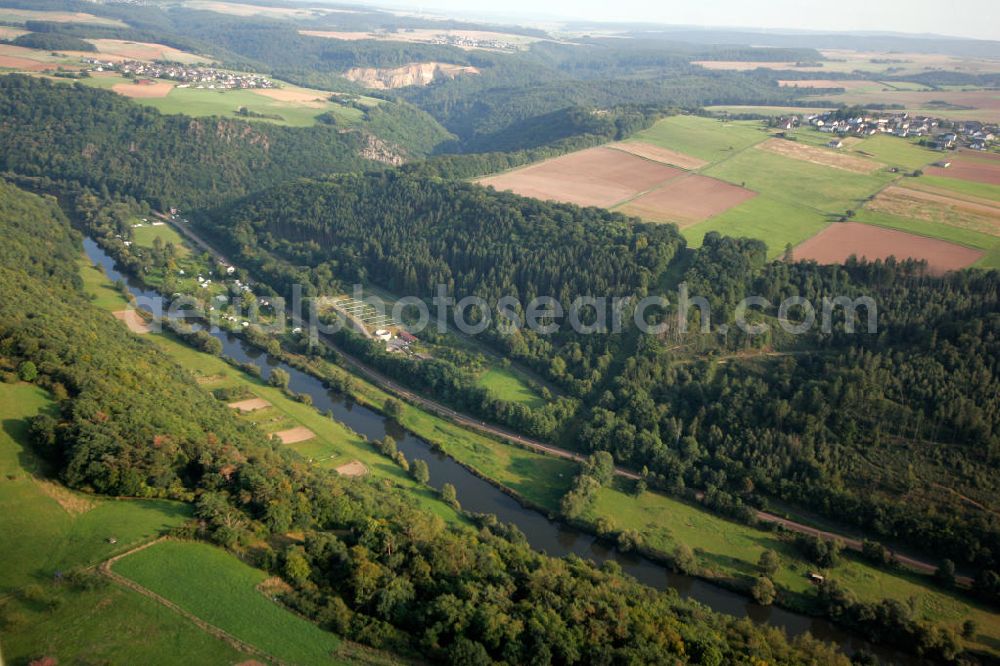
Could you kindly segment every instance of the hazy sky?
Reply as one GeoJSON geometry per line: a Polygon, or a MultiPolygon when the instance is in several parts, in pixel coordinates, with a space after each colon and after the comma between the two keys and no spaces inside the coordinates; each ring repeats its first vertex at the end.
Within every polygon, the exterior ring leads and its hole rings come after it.
{"type": "Polygon", "coordinates": [[[810,30],[926,33],[1000,40],[1000,0],[827,0],[820,2],[805,0],[676,0],[672,1],[638,0],[502,0],[387,0],[383,3],[373,0],[363,0],[366,4],[476,14],[485,18],[518,15],[542,19],[571,18],[606,21],[644,21],[677,25],[801,29],[810,30]]]}

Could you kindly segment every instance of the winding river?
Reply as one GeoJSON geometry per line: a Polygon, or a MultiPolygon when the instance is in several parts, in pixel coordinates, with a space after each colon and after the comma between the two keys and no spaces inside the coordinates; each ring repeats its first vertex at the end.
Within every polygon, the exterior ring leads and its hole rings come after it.
{"type": "MultiPolygon", "coordinates": [[[[743,596],[694,577],[678,574],[648,558],[619,552],[591,535],[551,519],[539,512],[525,507],[513,498],[382,415],[326,389],[318,379],[286,364],[280,362],[225,331],[215,330],[209,332],[221,341],[225,355],[243,363],[252,363],[261,368],[263,379],[279,367],[290,375],[289,388],[295,392],[310,394],[316,409],[333,414],[334,418],[370,440],[382,439],[387,434],[393,437],[408,459],[421,458],[428,463],[431,485],[438,489],[445,482],[454,484],[462,508],[473,512],[494,514],[502,521],[516,525],[524,534],[532,547],[551,556],[560,557],[571,554],[600,563],[609,560],[617,562],[625,572],[645,584],[658,589],[674,589],[683,597],[695,600],[719,612],[782,628],[790,637],[809,632],[816,638],[834,643],[849,655],[862,648],[878,655],[883,661],[902,664],[919,664],[919,660],[911,656],[875,646],[824,619],[807,616],[775,607],[762,607],[743,596]]],[[[110,280],[123,280],[136,298],[156,298],[159,294],[145,289],[118,269],[113,259],[89,237],[84,240],[85,252],[92,263],[101,266],[110,280]]]]}

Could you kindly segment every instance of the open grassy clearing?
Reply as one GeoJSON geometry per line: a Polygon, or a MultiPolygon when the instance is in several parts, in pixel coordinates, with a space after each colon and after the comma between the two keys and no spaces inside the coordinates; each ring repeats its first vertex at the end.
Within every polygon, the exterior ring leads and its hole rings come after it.
{"type": "Polygon", "coordinates": [[[768,257],[772,259],[781,255],[789,244],[794,246],[819,232],[829,224],[829,217],[813,209],[777,199],[766,195],[760,195],[711,219],[682,230],[682,235],[687,239],[689,247],[696,248],[701,246],[704,236],[712,230],[724,235],[755,238],[764,241],[768,247],[768,257]]]}
{"type": "Polygon", "coordinates": [[[629,140],[643,142],[696,157],[709,162],[716,162],[767,138],[767,134],[758,121],[746,121],[726,122],[716,119],[693,116],[673,116],[661,120],[651,127],[633,135],[629,140]]]}
{"type": "Polygon", "coordinates": [[[835,215],[843,214],[844,210],[859,208],[865,198],[876,192],[894,177],[889,173],[858,174],[788,158],[761,150],[751,149],[742,152],[723,162],[707,168],[703,173],[750,189],[778,200],[813,208],[820,212],[835,215]]]}
{"type": "Polygon", "coordinates": [[[800,107],[765,105],[712,105],[704,108],[710,113],[720,115],[756,114],[762,116],[773,116],[795,114],[818,114],[828,112],[834,107],[830,106],[800,107]]]}
{"type": "Polygon", "coordinates": [[[491,367],[478,377],[477,384],[491,391],[495,397],[502,400],[522,404],[532,408],[544,406],[545,401],[531,390],[519,376],[507,368],[497,367],[491,367]]]}
{"type": "MultiPolygon", "coordinates": [[[[153,247],[155,239],[159,239],[164,244],[171,243],[176,247],[178,257],[184,257],[189,255],[190,251],[180,234],[167,224],[161,224],[157,226],[148,223],[132,229],[133,241],[137,245],[149,248],[153,247]]],[[[141,223],[137,219],[134,223],[141,223]]]]}
{"type": "Polygon", "coordinates": [[[253,568],[221,549],[203,543],[168,540],[119,560],[113,570],[175,603],[186,611],[281,660],[301,665],[347,663],[333,658],[340,645],[340,639],[272,601],[256,588],[268,577],[265,572],[253,568]]]}
{"type": "Polygon", "coordinates": [[[906,231],[913,234],[944,240],[980,250],[986,254],[974,266],[981,268],[1000,268],[1000,237],[990,235],[945,224],[896,216],[867,209],[862,209],[855,218],[856,221],[906,231]]]}
{"type": "Polygon", "coordinates": [[[112,500],[71,491],[57,482],[43,477],[44,467],[30,449],[27,440],[27,420],[41,412],[54,413],[55,406],[41,389],[27,384],[0,384],[0,523],[6,536],[2,548],[4,565],[0,570],[0,592],[51,580],[55,572],[92,565],[155,537],[187,520],[191,514],[190,507],[181,503],[158,500],[112,500]],[[118,543],[107,543],[112,536],[118,543]]]}

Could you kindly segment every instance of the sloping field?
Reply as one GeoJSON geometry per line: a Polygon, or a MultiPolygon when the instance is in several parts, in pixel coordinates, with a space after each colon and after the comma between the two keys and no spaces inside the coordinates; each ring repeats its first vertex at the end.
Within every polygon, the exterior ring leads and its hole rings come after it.
{"type": "Polygon", "coordinates": [[[854,151],[863,153],[882,163],[907,169],[917,169],[940,158],[940,154],[918,145],[906,139],[888,135],[881,134],[866,139],[860,143],[851,147],[854,151]]]}
{"type": "Polygon", "coordinates": [[[719,119],[683,115],[669,117],[659,121],[651,127],[634,135],[630,140],[643,142],[691,156],[709,162],[715,162],[730,156],[742,149],[766,139],[768,135],[757,122],[725,122],[719,119]]]}
{"type": "Polygon", "coordinates": [[[707,162],[698,158],[642,141],[628,141],[608,145],[609,148],[620,150],[648,159],[684,169],[693,170],[706,166],[707,162]]]}
{"type": "Polygon", "coordinates": [[[969,230],[996,236],[1000,236],[1000,205],[988,205],[985,201],[973,202],[955,196],[897,186],[890,186],[881,192],[867,205],[868,209],[904,218],[915,219],[969,230]]]}
{"type": "Polygon", "coordinates": [[[480,184],[490,186],[502,191],[509,190],[521,195],[546,200],[553,200],[585,206],[609,207],[678,176],[685,172],[678,169],[653,162],[619,150],[597,147],[569,154],[509,172],[479,180],[480,184]]]}
{"type": "Polygon", "coordinates": [[[333,656],[341,644],[338,638],[267,598],[258,588],[265,581],[267,574],[244,563],[236,557],[219,548],[196,542],[164,541],[125,557],[114,564],[113,570],[172,602],[184,610],[285,662],[299,664],[317,664],[344,663],[333,656]]]}
{"type": "Polygon", "coordinates": [[[852,255],[873,261],[894,256],[898,259],[913,258],[927,261],[929,271],[936,275],[970,266],[983,257],[982,251],[936,239],[919,236],[900,231],[853,222],[831,224],[824,230],[795,248],[794,255],[797,260],[814,260],[822,264],[832,264],[843,263],[852,255]]]}
{"type": "Polygon", "coordinates": [[[707,168],[703,173],[790,203],[812,207],[821,212],[832,214],[841,214],[848,209],[859,208],[864,199],[878,190],[893,177],[886,173],[860,174],[793,159],[763,150],[746,150],[721,163],[707,168]]]}
{"type": "Polygon", "coordinates": [[[949,160],[951,164],[948,168],[936,167],[928,167],[924,170],[927,175],[952,178],[994,185],[1000,185],[1000,160],[980,159],[964,156],[960,156],[949,160]]]}
{"type": "Polygon", "coordinates": [[[755,192],[713,178],[692,174],[668,181],[665,185],[629,202],[618,209],[626,214],[638,216],[651,221],[674,222],[682,226],[688,226],[715,216],[756,196],[755,192]]]}
{"type": "Polygon", "coordinates": [[[780,200],[761,194],[706,221],[683,229],[682,233],[691,248],[700,247],[707,232],[716,231],[724,235],[750,237],[764,241],[768,248],[768,258],[774,258],[781,255],[789,244],[794,246],[821,231],[829,222],[825,215],[811,208],[780,200]]]}
{"type": "Polygon", "coordinates": [[[797,142],[773,137],[757,145],[758,149],[763,150],[794,159],[843,170],[855,173],[869,174],[883,167],[883,165],[863,157],[797,142]]]}

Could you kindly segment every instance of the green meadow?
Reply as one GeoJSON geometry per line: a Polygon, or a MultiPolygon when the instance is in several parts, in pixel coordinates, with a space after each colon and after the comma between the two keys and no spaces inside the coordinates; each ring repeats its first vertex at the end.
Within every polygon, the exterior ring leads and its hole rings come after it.
{"type": "Polygon", "coordinates": [[[918,169],[940,158],[940,154],[918,145],[910,140],[888,135],[881,134],[868,138],[857,144],[850,146],[849,151],[866,153],[874,159],[885,164],[908,170],[918,169]]]}
{"type": "Polygon", "coordinates": [[[256,587],[266,580],[267,574],[246,564],[224,550],[203,543],[168,540],[133,554],[115,563],[113,570],[173,602],[186,611],[284,662],[301,665],[346,663],[333,658],[341,643],[339,638],[270,600],[256,587]]]}
{"type": "MultiPolygon", "coordinates": [[[[142,224],[144,225],[132,229],[133,240],[135,244],[145,247],[152,247],[157,238],[164,244],[173,243],[177,251],[177,256],[182,257],[186,256],[191,253],[179,233],[170,226],[166,224],[162,224],[155,226],[152,224],[142,224]]],[[[137,219],[135,223],[141,223],[137,219]]]]}
{"type": "Polygon", "coordinates": [[[780,201],[813,208],[820,212],[835,215],[843,214],[846,209],[858,209],[867,197],[875,193],[894,178],[889,173],[860,174],[785,157],[761,150],[746,150],[721,163],[708,167],[702,173],[742,186],[780,201]]]}
{"type": "Polygon", "coordinates": [[[544,400],[528,387],[522,378],[509,369],[501,367],[491,367],[480,375],[477,380],[478,385],[488,389],[497,399],[522,404],[532,408],[540,407],[546,404],[544,400]]]}
{"type": "Polygon", "coordinates": [[[632,136],[629,140],[646,142],[683,153],[711,162],[717,162],[767,138],[767,134],[763,129],[759,121],[747,121],[725,122],[718,119],[684,115],[669,117],[659,121],[651,127],[632,136]]]}
{"type": "Polygon", "coordinates": [[[788,244],[795,246],[819,232],[830,223],[829,217],[811,208],[775,199],[766,195],[758,196],[708,220],[682,230],[682,235],[687,239],[689,247],[695,248],[700,247],[706,234],[713,231],[724,235],[755,238],[764,241],[768,247],[768,257],[773,259],[783,254],[788,244]]]}

